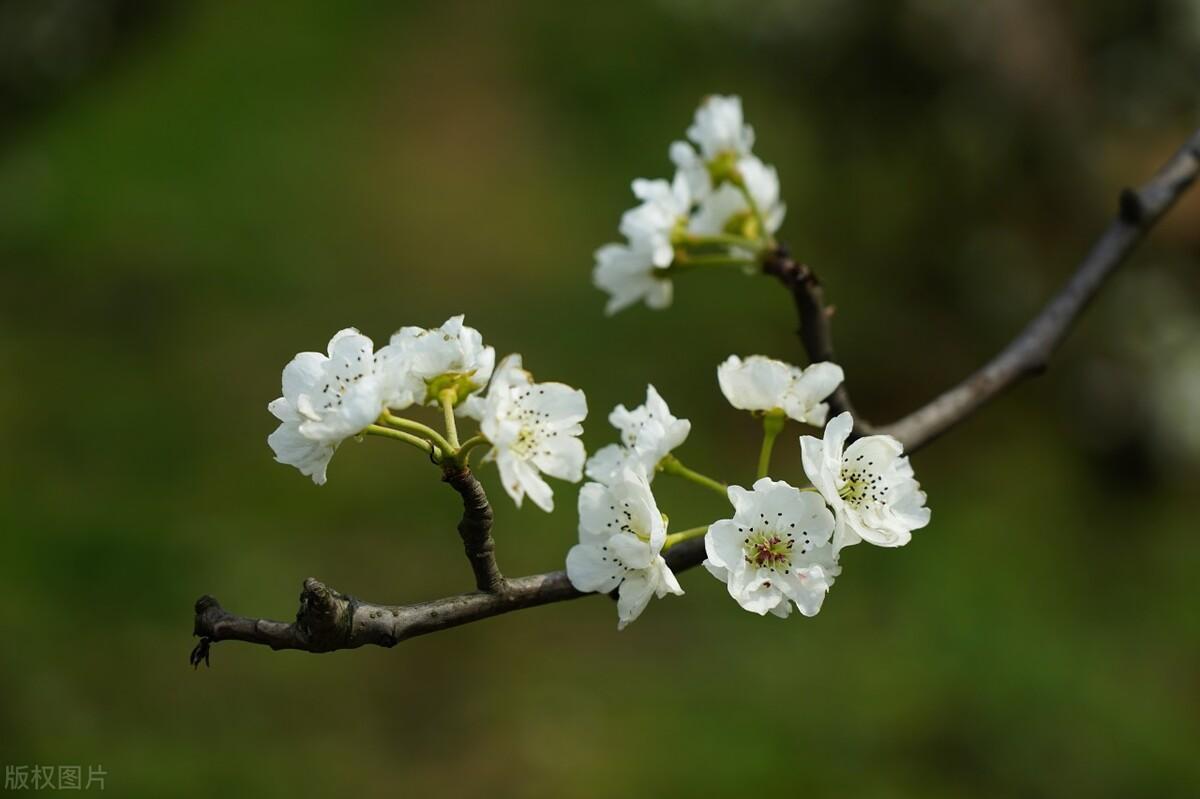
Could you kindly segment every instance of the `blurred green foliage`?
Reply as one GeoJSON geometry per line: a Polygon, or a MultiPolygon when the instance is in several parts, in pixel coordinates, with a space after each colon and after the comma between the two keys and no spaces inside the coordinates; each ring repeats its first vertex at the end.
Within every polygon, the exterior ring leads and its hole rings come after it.
{"type": "MultiPolygon", "coordinates": [[[[322,489],[272,460],[265,442],[282,364],[351,323],[380,341],[402,324],[433,325],[460,311],[501,354],[518,350],[538,376],[584,387],[590,400],[589,449],[611,440],[604,417],[615,402],[637,403],[651,380],[695,430],[681,456],[697,468],[737,482],[751,479],[758,439],[753,421],[725,406],[712,378],[730,352],[801,359],[788,300],[769,280],[706,273],[678,281],[675,307],[602,318],[603,297],[588,285],[592,249],[612,238],[633,176],[668,176],[667,149],[706,92],[742,93],[762,157],[778,166],[790,212],[782,233],[836,301],[839,353],[862,411],[879,421],[902,414],[966,373],[1007,339],[1071,268],[1111,213],[1118,188],[1146,177],[1195,124],[1200,12],[1196,0],[814,2],[337,4],[306,1],[284,5],[111,3],[101,48],[81,33],[88,59],[10,27],[0,63],[0,359],[7,377],[0,399],[0,764],[103,763],[116,796],[648,796],[738,794],[889,796],[1186,796],[1200,791],[1200,629],[1194,462],[1163,457],[1138,425],[1111,436],[1079,379],[1096,357],[1121,358],[1121,283],[1084,322],[1047,377],[1021,387],[915,458],[935,519],[901,552],[855,547],[823,612],[815,619],[761,619],[742,612],[702,570],[684,575],[687,597],[658,602],[619,636],[612,606],[598,598],[520,613],[383,649],[316,656],[219,643],[210,670],[187,669],[192,601],[209,591],[235,612],[289,619],[305,575],[376,601],[403,602],[457,592],[470,583],[453,528],[456,500],[418,455],[378,440],[343,447],[322,489]]],[[[559,513],[515,510],[488,469],[502,565],[510,575],[556,567],[574,538],[574,486],[556,485],[559,513]]],[[[1196,296],[1200,200],[1190,196],[1155,233],[1122,280],[1159,268],[1196,296]]],[[[716,519],[720,499],[660,479],[661,501],[677,529],[716,519]]],[[[776,452],[779,477],[800,474],[792,427],[776,452]]],[[[29,2],[0,6],[0,20],[37,18],[29,2]]],[[[86,4],[57,1],[58,24],[86,4]]]]}

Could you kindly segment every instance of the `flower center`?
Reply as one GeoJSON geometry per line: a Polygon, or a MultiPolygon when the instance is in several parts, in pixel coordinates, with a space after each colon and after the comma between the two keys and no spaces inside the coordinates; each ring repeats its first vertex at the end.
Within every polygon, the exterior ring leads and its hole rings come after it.
{"type": "Polygon", "coordinates": [[[537,449],[539,436],[536,428],[528,426],[523,426],[517,436],[511,447],[512,451],[523,457],[534,453],[537,449]]]}
{"type": "Polygon", "coordinates": [[[774,571],[785,571],[790,567],[792,551],[795,541],[794,535],[790,533],[780,533],[768,531],[756,531],[744,538],[743,547],[746,562],[756,567],[770,569],[774,571]]]}
{"type": "Polygon", "coordinates": [[[864,466],[856,462],[843,467],[841,474],[842,483],[838,490],[839,496],[848,504],[862,510],[869,508],[873,505],[883,505],[886,501],[888,488],[884,483],[882,475],[870,470],[874,463],[869,460],[864,466]]]}

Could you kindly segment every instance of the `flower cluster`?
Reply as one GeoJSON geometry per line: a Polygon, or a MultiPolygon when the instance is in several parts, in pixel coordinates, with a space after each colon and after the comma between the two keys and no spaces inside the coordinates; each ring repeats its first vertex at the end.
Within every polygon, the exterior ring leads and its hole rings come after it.
{"type": "Polygon", "coordinates": [[[641,300],[652,309],[667,308],[674,296],[671,275],[683,269],[702,266],[756,267],[758,257],[773,244],[773,236],[781,225],[786,209],[780,199],[780,186],[776,171],[752,154],[754,130],[744,122],[740,97],[711,96],[704,101],[687,131],[688,141],[675,141],[668,151],[677,171],[671,181],[636,179],[631,186],[640,204],[623,214],[618,228],[626,242],[602,245],[595,253],[594,284],[609,294],[606,313],[613,314],[641,300]]]}
{"type": "Polygon", "coordinates": [[[283,370],[282,395],[267,406],[281,423],[268,440],[279,462],[294,466],[318,484],[325,483],[328,464],[337,447],[347,439],[367,433],[395,438],[423,449],[443,465],[465,462],[465,453],[474,445],[491,444],[483,460],[497,462],[505,488],[519,507],[526,494],[542,509],[553,510],[553,493],[542,474],[577,483],[582,477],[585,450],[579,438],[587,409],[584,393],[559,383],[537,383],[522,367],[520,355],[509,355],[496,369],[494,348],[484,345],[479,331],[464,325],[460,314],[435,329],[403,327],[377,352],[371,340],[351,327],[337,333],[329,343],[327,355],[307,351],[296,356],[283,370]],[[417,421],[393,415],[414,406],[441,407],[445,413],[445,435],[417,421]],[[460,445],[455,416],[472,418],[480,424],[480,435],[460,445]]]}
{"type": "MultiPolygon", "coordinates": [[[[588,458],[580,438],[588,407],[584,392],[560,383],[535,381],[517,353],[497,362],[493,349],[457,315],[435,330],[404,326],[380,349],[354,328],[343,329],[330,340],[327,353],[299,353],[282,371],[282,396],[268,405],[280,424],[268,439],[278,461],[293,465],[319,485],[325,482],[329,460],[344,440],[372,435],[395,439],[420,449],[449,476],[466,468],[473,448],[487,446],[482,462],[496,462],[504,489],[519,507],[526,497],[547,512],[555,507],[548,476],[573,483],[589,478],[578,494],[578,542],[566,554],[566,576],[577,590],[615,595],[620,630],[639,617],[652,598],[684,593],[670,565],[697,563],[703,544],[704,565],[742,608],[760,615],[816,615],[841,571],[841,552],[862,541],[881,547],[902,547],[931,520],[925,497],[899,441],[887,435],[854,436],[854,422],[845,411],[828,420],[844,375],[840,366],[825,362],[799,367],[761,355],[731,356],[717,367],[717,384],[730,405],[760,420],[763,434],[756,478],[749,488],[723,483],[685,466],[676,453],[692,433],[691,421],[677,417],[654,386],[647,385],[644,403],[632,409],[618,404],[608,418],[618,437],[588,458]],[[651,487],[659,473],[682,478],[717,493],[733,507],[729,517],[674,532],[651,487]],[[824,430],[820,436],[798,436],[798,455],[809,484],[792,484],[771,473],[773,445],[789,421],[824,430]],[[400,413],[420,407],[441,409],[442,430],[400,413]],[[477,421],[479,433],[459,441],[459,419],[477,421]],[[683,558],[670,550],[690,541],[683,558]]],[[[737,97],[711,96],[702,103],[686,137],[669,148],[676,171],[672,180],[634,180],[632,189],[640,204],[623,215],[619,228],[626,241],[597,250],[593,281],[609,294],[609,314],[641,300],[654,309],[671,303],[673,274],[702,265],[756,268],[778,248],[774,236],[785,216],[776,171],[753,155],[754,136],[737,97]]]]}
{"type": "Polygon", "coordinates": [[[644,608],[652,594],[680,593],[661,551],[691,538],[704,536],[705,567],[746,611],[787,617],[794,608],[807,617],[817,613],[840,571],[840,553],[845,547],[864,541],[886,547],[902,546],[931,518],[901,445],[888,435],[864,436],[846,447],[854,422],[845,412],[826,423],[827,401],[843,380],[840,366],[820,362],[804,369],[756,354],[744,359],[732,355],[717,370],[720,389],[732,406],[763,418],[764,448],[759,477],[750,488],[723,485],[684,467],[672,451],[683,444],[691,428],[690,421],[677,419],[652,385],[647,388],[646,404],[630,410],[618,405],[609,417],[622,439],[597,451],[587,462],[588,483],[580,500],[579,544],[567,555],[567,575],[578,590],[636,594],[638,602],[618,603],[619,626],[623,628],[644,608]],[[667,536],[649,485],[659,471],[674,474],[719,491],[733,505],[733,517],[667,536]],[[797,487],[767,476],[771,447],[787,418],[825,429],[823,438],[799,437],[801,460],[811,486],[797,487]],[[622,504],[636,496],[632,509],[622,504]]]}

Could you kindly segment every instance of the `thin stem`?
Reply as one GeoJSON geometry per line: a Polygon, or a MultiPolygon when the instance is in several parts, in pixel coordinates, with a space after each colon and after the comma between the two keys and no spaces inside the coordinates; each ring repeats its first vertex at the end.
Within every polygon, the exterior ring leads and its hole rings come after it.
{"type": "Polygon", "coordinates": [[[727,486],[723,483],[694,471],[686,467],[674,456],[669,455],[660,462],[659,467],[664,473],[678,476],[716,492],[727,498],[727,486]]]}
{"type": "Polygon", "coordinates": [[[775,440],[783,429],[785,423],[783,414],[769,411],[763,418],[764,435],[758,463],[757,479],[768,476],[771,456],[775,440]]]}
{"type": "Polygon", "coordinates": [[[491,443],[486,437],[481,434],[477,434],[464,441],[458,449],[456,456],[461,464],[465,464],[471,450],[476,447],[491,443]]]}
{"type": "Polygon", "coordinates": [[[703,526],[699,527],[691,528],[685,530],[670,534],[666,538],[663,547],[664,551],[681,542],[702,536],[706,534],[708,530],[708,526],[703,526]]]}
{"type": "Polygon", "coordinates": [[[451,451],[457,452],[459,448],[458,437],[454,412],[454,405],[457,398],[457,391],[451,388],[440,391],[438,397],[443,409],[446,431],[451,451]]]}
{"type": "Polygon", "coordinates": [[[684,269],[696,267],[759,267],[759,262],[754,259],[724,255],[699,255],[695,256],[683,254],[677,256],[670,268],[675,269],[684,269]]]}
{"type": "Polygon", "coordinates": [[[761,241],[734,234],[723,234],[702,235],[685,233],[678,242],[686,247],[721,246],[735,246],[758,251],[764,246],[761,241]]]}
{"type": "Polygon", "coordinates": [[[378,425],[372,424],[363,430],[366,434],[395,439],[411,445],[427,453],[436,454],[434,445],[427,441],[411,434],[378,425]]]}
{"type": "Polygon", "coordinates": [[[380,420],[390,426],[412,431],[428,438],[435,442],[442,451],[447,452],[454,449],[441,433],[430,427],[414,420],[395,416],[385,409],[381,415],[380,420]]]}

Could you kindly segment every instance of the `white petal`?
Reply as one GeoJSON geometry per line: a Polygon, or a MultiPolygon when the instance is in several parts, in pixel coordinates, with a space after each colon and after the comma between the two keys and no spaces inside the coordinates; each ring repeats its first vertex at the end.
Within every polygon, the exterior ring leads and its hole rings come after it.
{"type": "Polygon", "coordinates": [[[312,478],[315,484],[320,485],[325,483],[328,464],[337,446],[308,439],[299,433],[294,423],[282,423],[268,438],[268,442],[274,452],[278,462],[296,467],[301,473],[312,478]]]}
{"type": "Polygon", "coordinates": [[[638,618],[647,605],[654,593],[654,585],[644,573],[631,572],[621,584],[618,593],[618,612],[619,618],[618,629],[622,630],[630,623],[638,618]]]}
{"type": "Polygon", "coordinates": [[[656,595],[661,598],[668,594],[683,595],[684,591],[680,585],[676,577],[662,556],[657,556],[651,568],[655,571],[657,577],[656,595]]]}
{"type": "Polygon", "coordinates": [[[529,462],[514,458],[512,469],[513,473],[525,492],[536,505],[546,512],[552,512],[554,507],[552,489],[540,476],[536,468],[529,462]]]}
{"type": "Polygon", "coordinates": [[[569,550],[566,560],[566,570],[571,583],[578,591],[608,593],[615,589],[620,583],[624,574],[624,570],[615,565],[604,551],[597,546],[579,544],[569,550]]]}
{"type": "Polygon", "coordinates": [[[294,407],[297,403],[300,395],[318,393],[320,389],[324,372],[324,364],[328,359],[324,355],[314,352],[302,352],[297,355],[285,366],[282,376],[282,394],[294,407]]]}
{"type": "Polygon", "coordinates": [[[621,533],[611,537],[608,542],[609,548],[621,562],[630,569],[644,569],[650,566],[655,556],[649,544],[628,533],[621,533]]]}
{"type": "Polygon", "coordinates": [[[713,565],[728,570],[743,562],[745,555],[743,548],[745,535],[739,532],[738,525],[732,520],[721,520],[710,525],[704,539],[707,558],[713,565]]]}

